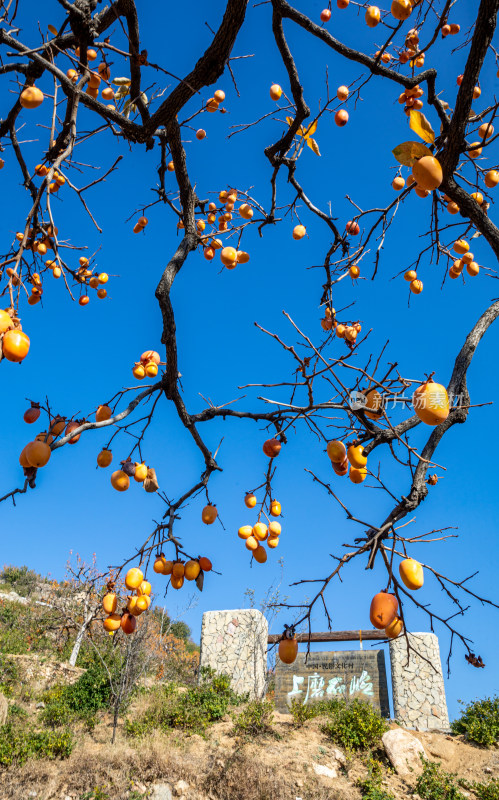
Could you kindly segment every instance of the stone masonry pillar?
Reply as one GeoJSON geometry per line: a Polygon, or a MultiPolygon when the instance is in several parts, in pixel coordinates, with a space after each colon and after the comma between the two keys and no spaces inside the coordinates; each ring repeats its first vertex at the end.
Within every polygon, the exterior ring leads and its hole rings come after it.
{"type": "Polygon", "coordinates": [[[210,667],[218,673],[230,674],[232,690],[240,694],[249,693],[251,699],[260,699],[264,697],[266,686],[268,624],[262,613],[256,609],[238,609],[222,611],[208,611],[203,614],[201,638],[200,667],[210,667]]]}
{"type": "Polygon", "coordinates": [[[390,641],[390,650],[394,717],[402,726],[420,731],[435,730],[450,730],[438,640],[434,633],[409,633],[409,640],[416,653],[411,650],[408,660],[406,639],[402,636],[390,641]]]}

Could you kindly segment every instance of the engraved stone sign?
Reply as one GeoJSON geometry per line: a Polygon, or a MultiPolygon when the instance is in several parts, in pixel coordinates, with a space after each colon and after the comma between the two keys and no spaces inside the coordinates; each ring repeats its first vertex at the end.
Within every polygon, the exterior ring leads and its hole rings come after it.
{"type": "Polygon", "coordinates": [[[367,700],[380,710],[383,716],[389,717],[389,705],[384,650],[370,650],[368,651],[340,651],[318,652],[304,653],[299,653],[294,663],[290,665],[284,664],[277,658],[276,675],[275,702],[277,710],[285,713],[289,711],[293,701],[308,704],[321,700],[337,698],[367,700]]]}

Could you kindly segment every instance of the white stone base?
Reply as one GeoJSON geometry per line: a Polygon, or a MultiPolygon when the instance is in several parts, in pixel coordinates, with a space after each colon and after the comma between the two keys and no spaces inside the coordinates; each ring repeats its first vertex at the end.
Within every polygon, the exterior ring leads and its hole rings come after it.
{"type": "Polygon", "coordinates": [[[231,686],[239,695],[248,693],[251,699],[260,699],[264,697],[266,686],[268,624],[262,613],[256,609],[238,609],[223,611],[208,611],[203,614],[201,637],[200,667],[210,667],[218,673],[225,673],[231,676],[231,686]]]}
{"type": "Polygon", "coordinates": [[[408,659],[406,638],[402,636],[390,642],[390,649],[394,718],[405,727],[421,731],[436,730],[449,730],[449,722],[437,635],[430,633],[408,633],[411,646],[417,652],[411,651],[408,659]]]}

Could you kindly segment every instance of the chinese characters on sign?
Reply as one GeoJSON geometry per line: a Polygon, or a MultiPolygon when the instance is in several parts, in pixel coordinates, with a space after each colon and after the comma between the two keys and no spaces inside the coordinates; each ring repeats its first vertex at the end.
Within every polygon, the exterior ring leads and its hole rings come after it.
{"type": "Polygon", "coordinates": [[[387,686],[384,656],[384,651],[368,651],[311,653],[307,662],[305,653],[299,653],[295,663],[286,666],[279,661],[276,667],[276,705],[279,710],[288,711],[294,701],[305,705],[321,700],[340,698],[348,700],[357,698],[371,702],[385,715],[389,715],[387,686]]]}

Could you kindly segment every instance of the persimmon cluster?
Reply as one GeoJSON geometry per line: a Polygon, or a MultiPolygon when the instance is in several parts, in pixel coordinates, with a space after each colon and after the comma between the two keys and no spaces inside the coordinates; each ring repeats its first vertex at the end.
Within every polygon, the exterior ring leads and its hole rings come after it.
{"type": "Polygon", "coordinates": [[[158,553],[154,562],[153,569],[155,573],[171,577],[169,584],[175,590],[181,589],[185,581],[195,581],[197,586],[202,588],[205,573],[212,570],[212,563],[208,557],[200,556],[196,559],[190,559],[186,562],[179,559],[175,561],[167,560],[163,553],[158,553]]]}
{"type": "Polygon", "coordinates": [[[135,362],[132,373],[136,379],[141,380],[147,377],[156,377],[158,373],[158,368],[160,364],[162,364],[160,356],[156,351],[145,351],[141,356],[139,362],[135,362]]]}
{"type": "MultiPolygon", "coordinates": [[[[268,521],[268,525],[261,521],[261,514],[265,513],[262,507],[256,523],[252,525],[243,525],[238,530],[238,535],[245,543],[246,548],[250,551],[256,562],[264,564],[267,560],[267,552],[263,544],[266,543],[269,549],[273,549],[277,548],[282,530],[280,523],[274,520],[268,521]]],[[[268,508],[268,514],[273,517],[279,517],[281,514],[281,505],[279,501],[275,499],[271,499],[268,508]]],[[[257,498],[253,493],[249,493],[244,497],[244,502],[247,508],[251,509],[255,507],[257,503],[257,498]]]]}
{"type": "Polygon", "coordinates": [[[135,631],[137,624],[137,617],[149,608],[151,604],[151,584],[147,581],[139,568],[132,568],[127,571],[125,578],[125,585],[131,592],[127,599],[125,608],[119,613],[117,612],[118,602],[118,597],[114,590],[115,584],[111,579],[107,585],[107,591],[102,600],[103,608],[107,615],[103,622],[103,628],[111,634],[121,629],[127,636],[135,631]]]}
{"type": "MultiPolygon", "coordinates": [[[[360,322],[356,321],[352,323],[342,323],[337,321],[335,309],[325,306],[325,316],[320,320],[321,326],[324,331],[334,331],[337,338],[344,339],[347,344],[352,347],[362,329],[360,322]]],[[[349,275],[354,279],[359,276],[360,271],[356,264],[349,268],[349,275]]]]}

